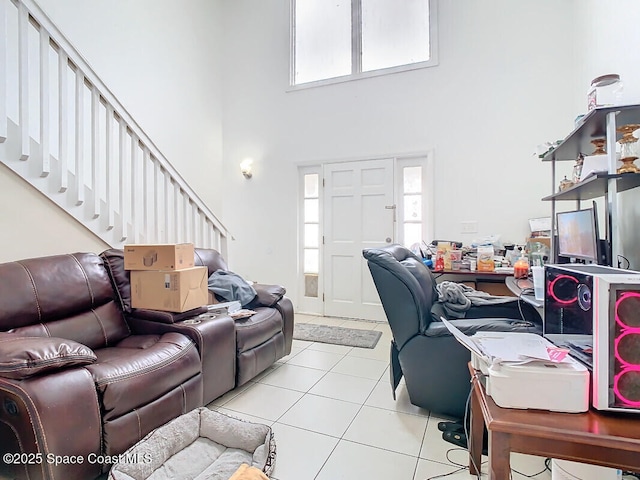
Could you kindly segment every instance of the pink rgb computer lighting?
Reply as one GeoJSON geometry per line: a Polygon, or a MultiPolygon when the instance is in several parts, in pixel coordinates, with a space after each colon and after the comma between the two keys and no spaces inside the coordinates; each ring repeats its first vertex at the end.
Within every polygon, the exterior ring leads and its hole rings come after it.
{"type": "Polygon", "coordinates": [[[614,378],[614,393],[616,397],[624,406],[631,407],[640,407],[640,398],[638,385],[640,385],[640,366],[633,368],[626,368],[621,370],[614,378]]]}
{"type": "Polygon", "coordinates": [[[620,294],[615,304],[615,320],[618,332],[614,341],[615,353],[615,358],[621,367],[614,377],[614,394],[619,401],[626,406],[633,407],[640,407],[640,292],[631,292],[627,291],[620,294]]]}
{"type": "Polygon", "coordinates": [[[615,309],[615,320],[622,329],[635,329],[640,331],[640,315],[636,314],[640,311],[640,292],[634,291],[628,291],[620,294],[619,298],[616,300],[615,309]]]}
{"type": "Polygon", "coordinates": [[[556,285],[562,287],[568,280],[572,283],[578,284],[578,280],[573,276],[568,275],[564,274],[560,274],[548,283],[547,292],[549,297],[559,304],[565,306],[570,305],[577,301],[578,297],[577,295],[577,291],[572,288],[571,291],[571,295],[567,298],[560,298],[558,292],[561,288],[556,289],[556,285]]]}

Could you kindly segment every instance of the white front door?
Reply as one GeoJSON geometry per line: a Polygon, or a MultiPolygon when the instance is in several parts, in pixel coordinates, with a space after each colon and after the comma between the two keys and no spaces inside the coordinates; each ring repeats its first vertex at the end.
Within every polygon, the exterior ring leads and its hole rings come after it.
{"type": "Polygon", "coordinates": [[[367,264],[362,255],[363,248],[379,247],[394,242],[395,218],[394,191],[394,159],[384,159],[328,164],[324,165],[324,248],[323,263],[325,278],[324,315],[384,321],[385,316],[367,264]]]}

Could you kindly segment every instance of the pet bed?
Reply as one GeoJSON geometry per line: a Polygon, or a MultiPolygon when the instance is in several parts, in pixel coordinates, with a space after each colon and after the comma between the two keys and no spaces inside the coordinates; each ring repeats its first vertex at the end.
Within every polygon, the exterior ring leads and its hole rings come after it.
{"type": "Polygon", "coordinates": [[[112,466],[108,478],[112,480],[168,480],[178,478],[200,480],[228,480],[243,463],[255,467],[269,476],[275,465],[275,442],[271,428],[266,425],[240,420],[204,407],[201,407],[183,415],[154,430],[119,457],[120,461],[112,466]]]}

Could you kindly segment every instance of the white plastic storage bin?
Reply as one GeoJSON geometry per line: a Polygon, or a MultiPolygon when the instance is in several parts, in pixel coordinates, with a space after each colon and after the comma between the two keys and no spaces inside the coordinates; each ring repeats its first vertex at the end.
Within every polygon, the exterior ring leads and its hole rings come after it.
{"type": "Polygon", "coordinates": [[[552,459],[552,480],[622,480],[622,472],[618,469],[563,460],[552,459]]]}

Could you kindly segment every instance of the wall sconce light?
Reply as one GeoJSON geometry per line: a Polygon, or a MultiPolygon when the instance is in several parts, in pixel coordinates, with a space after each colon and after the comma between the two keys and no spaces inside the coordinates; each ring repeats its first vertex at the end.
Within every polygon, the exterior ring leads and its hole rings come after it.
{"type": "Polygon", "coordinates": [[[252,177],[253,160],[251,159],[245,159],[240,163],[240,167],[241,171],[244,176],[244,177],[248,179],[252,177]]]}

